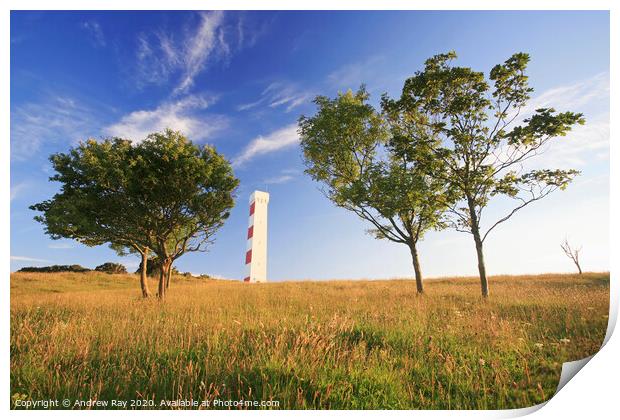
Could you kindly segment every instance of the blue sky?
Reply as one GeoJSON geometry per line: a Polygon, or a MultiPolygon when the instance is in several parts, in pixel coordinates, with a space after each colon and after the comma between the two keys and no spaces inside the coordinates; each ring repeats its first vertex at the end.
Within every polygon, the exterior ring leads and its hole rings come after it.
{"type": "MultiPolygon", "coordinates": [[[[580,169],[583,173],[569,188],[527,208],[495,231],[486,242],[486,260],[490,274],[573,271],[572,263],[562,254],[559,244],[565,237],[581,247],[584,270],[609,270],[609,13],[603,12],[138,12],[11,12],[11,270],[24,266],[77,263],[91,268],[106,261],[120,261],[134,271],[138,258],[117,256],[105,246],[89,248],[68,240],[53,241],[46,237],[27,206],[53,196],[59,185],[47,181],[52,172],[47,157],[76,145],[79,140],[117,135],[139,141],[148,133],[168,127],[180,130],[198,144],[210,143],[230,159],[241,182],[236,206],[209,252],[183,256],[175,263],[180,270],[236,278],[243,278],[248,197],[255,188],[270,191],[269,278],[274,279],[388,278],[413,276],[407,247],[374,239],[364,232],[369,226],[354,215],[333,206],[304,173],[295,125],[299,115],[315,113],[311,100],[316,94],[332,95],[365,82],[375,104],[382,92],[397,96],[405,79],[421,68],[426,57],[455,49],[459,55],[458,64],[486,71],[520,50],[532,54],[529,75],[534,92],[531,106],[547,106],[585,113],[588,123],[553,145],[532,165],[580,169]]],[[[420,246],[422,269],[426,276],[469,275],[477,273],[473,241],[469,235],[448,230],[428,233],[420,246]]],[[[506,203],[497,202],[488,210],[489,222],[507,210],[506,203]]]]}

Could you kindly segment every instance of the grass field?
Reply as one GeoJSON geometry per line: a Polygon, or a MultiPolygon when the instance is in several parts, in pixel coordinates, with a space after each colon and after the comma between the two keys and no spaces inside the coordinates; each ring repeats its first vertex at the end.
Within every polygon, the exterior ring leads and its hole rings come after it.
{"type": "Polygon", "coordinates": [[[478,281],[470,277],[427,281],[425,296],[416,296],[415,282],[407,280],[373,281],[293,282],[246,285],[238,282],[175,278],[165,303],[141,300],[137,275],[16,273],[11,276],[11,396],[15,399],[152,400],[158,409],[162,399],[279,401],[279,408],[349,408],[454,409],[519,408],[543,402],[554,394],[563,362],[590,356],[599,349],[606,331],[609,299],[609,274],[510,276],[491,277],[491,299],[482,301],[478,281]]]}

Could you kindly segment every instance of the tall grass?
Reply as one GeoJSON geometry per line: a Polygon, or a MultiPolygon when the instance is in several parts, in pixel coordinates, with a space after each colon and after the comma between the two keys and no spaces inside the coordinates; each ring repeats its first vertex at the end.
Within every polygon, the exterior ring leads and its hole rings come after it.
{"type": "Polygon", "coordinates": [[[292,282],[249,285],[236,282],[175,278],[165,303],[141,299],[136,275],[16,273],[11,276],[11,394],[31,399],[112,400],[153,399],[158,407],[160,400],[189,399],[275,400],[284,408],[387,408],[458,409],[515,408],[533,405],[551,398],[556,388],[563,362],[585,357],[598,351],[606,330],[609,299],[609,274],[510,276],[491,277],[492,297],[486,301],[480,298],[479,284],[472,278],[443,279],[427,283],[425,296],[417,296],[415,282],[407,280],[376,281],[292,282]]]}

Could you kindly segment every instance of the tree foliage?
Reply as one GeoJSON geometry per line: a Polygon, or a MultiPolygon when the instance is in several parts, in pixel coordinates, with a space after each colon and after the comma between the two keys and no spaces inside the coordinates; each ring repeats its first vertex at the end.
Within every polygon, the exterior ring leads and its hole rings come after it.
{"type": "MultiPolygon", "coordinates": [[[[166,286],[169,286],[170,270],[173,262],[187,252],[204,251],[213,241],[213,236],[229,216],[230,210],[234,205],[234,193],[239,182],[234,176],[230,163],[211,146],[198,147],[189,141],[180,133],[169,130],[162,133],[155,133],[148,136],[146,140],[136,147],[137,157],[134,170],[141,183],[139,194],[141,202],[148,203],[150,212],[148,218],[152,230],[149,239],[149,246],[162,262],[162,275],[166,275],[166,286]]],[[[165,293],[160,276],[159,296],[165,293]]]]}
{"type": "Polygon", "coordinates": [[[398,121],[410,147],[427,146],[431,152],[427,156],[434,160],[440,161],[442,165],[427,165],[431,170],[428,174],[437,179],[444,180],[456,194],[456,199],[448,205],[452,224],[457,230],[472,233],[476,247],[483,296],[489,295],[482,246],[489,233],[524,207],[545,197],[557,189],[564,189],[579,172],[575,170],[549,169],[526,169],[526,162],[543,152],[550,140],[566,135],[574,125],[585,123],[582,113],[557,112],[552,108],[540,108],[522,115],[533,90],[529,85],[525,70],[530,59],[528,54],[516,53],[503,63],[493,67],[487,80],[484,74],[465,67],[452,66],[452,62],[456,57],[454,51],[427,59],[423,70],[406,80],[400,98],[394,100],[384,95],[383,106],[389,113],[400,116],[398,121]],[[485,223],[483,214],[491,199],[501,196],[514,200],[515,204],[505,215],[485,223]]]}
{"type": "Polygon", "coordinates": [[[338,206],[346,209],[372,224],[370,231],[376,237],[407,245],[411,253],[419,292],[423,291],[421,271],[418,258],[417,244],[427,230],[444,227],[441,218],[445,204],[447,191],[444,183],[427,176],[421,165],[431,160],[423,157],[428,148],[409,149],[405,154],[397,141],[399,134],[396,128],[384,114],[378,112],[368,103],[369,95],[363,87],[355,93],[349,91],[332,99],[322,96],[315,97],[318,113],[312,117],[302,116],[299,121],[301,144],[308,173],[313,179],[322,183],[324,194],[338,206]]]}
{"type": "MultiPolygon", "coordinates": [[[[167,130],[162,133],[153,133],[138,145],[123,139],[108,139],[101,142],[89,140],[65,153],[54,154],[50,159],[56,172],[49,180],[61,182],[61,190],[52,199],[33,205],[31,209],[41,212],[35,219],[44,225],[47,233],[53,238],[71,238],[89,246],[109,243],[116,251],[124,250],[141,254],[144,269],[141,278],[143,296],[148,296],[146,277],[146,262],[153,253],[162,263],[162,273],[168,273],[173,261],[187,252],[204,251],[212,241],[214,233],[222,226],[234,203],[233,195],[238,182],[229,163],[210,146],[198,147],[178,132],[167,130]]],[[[162,286],[164,280],[160,277],[159,295],[162,299],[166,291],[162,286]]]]}
{"type": "Polygon", "coordinates": [[[110,262],[106,262],[106,263],[100,265],[95,268],[95,271],[106,272],[104,273],[113,274],[126,274],[127,270],[125,266],[119,263],[110,262]]]}

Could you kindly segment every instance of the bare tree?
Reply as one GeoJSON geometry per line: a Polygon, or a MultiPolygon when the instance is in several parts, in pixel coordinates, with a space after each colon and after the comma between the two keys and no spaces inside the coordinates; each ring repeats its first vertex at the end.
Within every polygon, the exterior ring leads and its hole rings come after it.
{"type": "Polygon", "coordinates": [[[579,259],[579,255],[581,251],[582,247],[580,247],[577,249],[573,249],[570,245],[568,241],[568,239],[565,239],[563,243],[561,244],[561,248],[567,257],[569,257],[574,263],[577,267],[580,275],[582,274],[582,270],[580,266],[579,259]]]}

